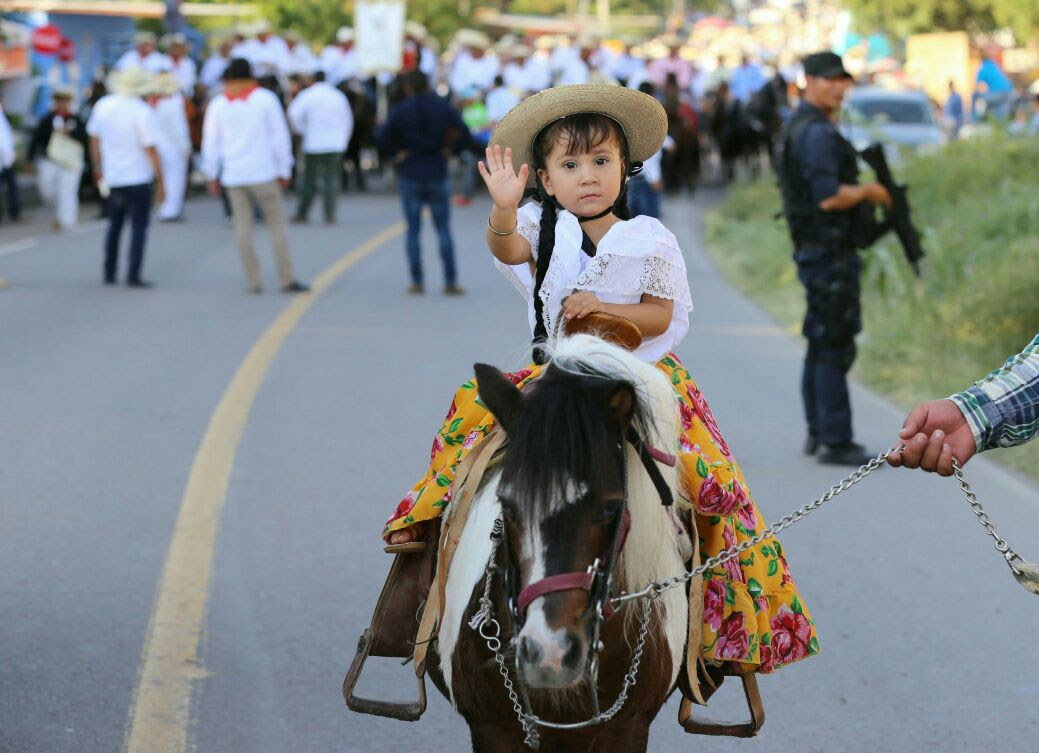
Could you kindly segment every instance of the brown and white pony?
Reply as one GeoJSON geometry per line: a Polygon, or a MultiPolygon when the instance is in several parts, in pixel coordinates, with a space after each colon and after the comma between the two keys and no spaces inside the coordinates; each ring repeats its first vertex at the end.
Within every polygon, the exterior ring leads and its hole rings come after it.
{"type": "MultiPolygon", "coordinates": [[[[612,594],[684,573],[691,545],[672,508],[663,506],[661,484],[679,501],[677,473],[673,465],[658,463],[656,485],[629,437],[639,436],[658,458],[677,450],[680,430],[675,394],[664,374],[626,351],[586,334],[560,340],[544,373],[522,392],[493,367],[477,366],[480,397],[507,434],[508,444],[500,467],[486,476],[475,498],[448,575],[442,621],[430,671],[434,681],[468,723],[475,753],[525,752],[524,735],[490,649],[468,623],[478,608],[493,547],[491,533],[498,518],[504,521],[504,538],[497,550],[497,565],[512,578],[494,578],[493,613],[502,626],[502,648],[512,680],[538,717],[555,722],[578,722],[592,716],[589,661],[597,653],[599,708],[611,707],[631,664],[643,603],[630,602],[601,624],[601,651],[593,645],[597,619],[589,591],[573,588],[548,592],[516,607],[516,596],[531,584],[557,575],[583,573],[598,559],[607,560],[612,547],[619,550],[613,569],[612,594]],[[619,535],[626,509],[630,514],[630,529],[619,535]]],[[[541,751],[645,752],[650,724],[676,685],[688,634],[688,604],[682,587],[668,590],[654,605],[639,672],[626,704],[609,722],[581,730],[540,729],[541,751]]]]}

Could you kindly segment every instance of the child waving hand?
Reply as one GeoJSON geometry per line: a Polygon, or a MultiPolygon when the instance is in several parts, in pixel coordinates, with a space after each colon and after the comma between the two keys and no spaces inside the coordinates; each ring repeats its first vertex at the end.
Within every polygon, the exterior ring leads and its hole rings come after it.
{"type": "MultiPolygon", "coordinates": [[[[674,236],[658,220],[644,216],[627,219],[626,182],[661,145],[666,135],[667,118],[659,102],[644,93],[609,85],[586,84],[548,89],[521,102],[498,124],[479,169],[493,200],[486,237],[496,265],[525,297],[533,340],[533,364],[509,376],[521,389],[537,378],[563,322],[603,311],[636,323],[644,338],[634,354],[665,372],[673,387],[683,430],[679,459],[684,496],[692,503],[702,552],[706,558],[755,536],[766,526],[702,393],[673,350],[687,333],[692,305],[684,259],[674,236]],[[519,206],[531,190],[535,200],[519,206]]],[[[748,557],[730,561],[704,574],[704,659],[716,662],[736,662],[739,671],[768,672],[819,651],[814,625],[790,575],[781,545],[769,538],[748,557]]],[[[393,543],[420,538],[424,522],[438,516],[450,502],[455,469],[468,452],[494,428],[494,417],[477,402],[476,383],[470,380],[460,388],[434,441],[428,473],[411,489],[388,522],[383,534],[393,543]]]]}

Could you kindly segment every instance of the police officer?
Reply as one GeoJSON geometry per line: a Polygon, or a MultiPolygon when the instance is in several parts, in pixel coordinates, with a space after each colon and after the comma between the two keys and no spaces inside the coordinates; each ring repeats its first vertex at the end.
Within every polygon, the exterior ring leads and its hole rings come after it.
{"type": "Polygon", "coordinates": [[[802,330],[808,342],[802,380],[802,393],[808,429],[804,452],[828,464],[860,465],[871,458],[865,448],[853,441],[850,403],[846,375],[856,356],[854,337],[861,330],[860,299],[861,248],[876,204],[892,205],[889,193],[880,183],[858,184],[857,153],[833,124],[852,80],[838,55],[828,51],[808,55],[803,62],[807,82],[801,105],[784,127],[777,142],[776,164],[786,217],[794,245],[799,278],[806,289],[807,309],[802,330]]]}

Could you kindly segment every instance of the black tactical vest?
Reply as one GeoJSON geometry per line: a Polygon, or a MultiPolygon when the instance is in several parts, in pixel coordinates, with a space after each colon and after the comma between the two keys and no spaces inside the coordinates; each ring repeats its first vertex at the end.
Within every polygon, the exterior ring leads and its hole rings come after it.
{"type": "MultiPolygon", "coordinates": [[[[802,139],[808,127],[815,123],[823,123],[834,129],[833,124],[816,108],[802,105],[784,125],[776,144],[774,165],[776,169],[783,202],[783,210],[796,248],[808,245],[835,245],[854,246],[853,229],[855,210],[825,212],[820,210],[802,173],[797,160],[798,148],[805,149],[802,139]]],[[[838,180],[840,184],[858,184],[857,154],[854,147],[841,135],[840,139],[845,148],[838,167],[838,180]]]]}

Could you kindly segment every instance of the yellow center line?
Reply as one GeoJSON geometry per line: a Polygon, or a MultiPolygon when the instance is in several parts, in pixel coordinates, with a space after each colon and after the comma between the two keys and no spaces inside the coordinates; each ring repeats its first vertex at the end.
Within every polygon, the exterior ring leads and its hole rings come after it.
{"type": "Polygon", "coordinates": [[[281,346],[313,304],[342,274],[405,229],[403,221],[388,228],[364,244],[352,250],[323,271],[313,282],[311,294],[296,297],[267,329],[248,353],[222,396],[195,457],[175,525],[143,649],[124,742],[125,753],[184,753],[188,748],[188,730],[193,682],[206,674],[199,663],[199,648],[209,594],[210,573],[219,525],[237,450],[254,400],[281,346]]]}

